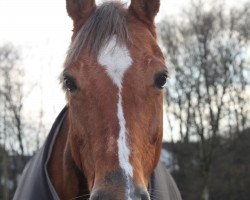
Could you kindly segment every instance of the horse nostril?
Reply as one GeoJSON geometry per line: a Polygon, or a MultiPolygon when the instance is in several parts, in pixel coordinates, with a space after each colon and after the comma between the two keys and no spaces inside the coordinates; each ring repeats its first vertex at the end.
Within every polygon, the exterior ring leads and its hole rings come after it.
{"type": "Polygon", "coordinates": [[[116,195],[114,195],[116,194],[106,190],[96,190],[96,191],[92,193],[90,199],[88,200],[113,200],[117,199],[116,195]]]}
{"type": "Polygon", "coordinates": [[[143,194],[141,197],[141,200],[150,200],[150,199],[148,195],[143,194]]]}
{"type": "Polygon", "coordinates": [[[95,197],[91,197],[90,200],[102,200],[98,197],[100,196],[93,196],[95,197]]]}
{"type": "Polygon", "coordinates": [[[141,191],[141,200],[150,200],[150,198],[148,192],[144,191],[141,191]]]}
{"type": "Polygon", "coordinates": [[[100,192],[95,192],[91,195],[90,200],[100,200],[100,192]]]}

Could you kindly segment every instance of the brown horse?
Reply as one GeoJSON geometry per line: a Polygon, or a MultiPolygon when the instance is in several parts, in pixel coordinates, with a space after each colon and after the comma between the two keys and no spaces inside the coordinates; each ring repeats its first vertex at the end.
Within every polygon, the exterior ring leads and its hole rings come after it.
{"type": "MultiPolygon", "coordinates": [[[[46,167],[48,176],[59,199],[67,200],[72,199],[111,200],[149,200],[150,196],[148,191],[150,178],[158,163],[161,149],[163,126],[163,88],[167,78],[167,70],[162,53],[157,43],[154,19],[159,9],[160,0],[132,0],[129,8],[125,8],[121,3],[109,2],[97,7],[94,0],[66,0],[68,14],[73,20],[74,27],[72,39],[62,75],[63,88],[65,89],[68,103],[67,110],[60,129],[55,139],[46,167]]],[[[28,178],[29,174],[36,174],[31,176],[39,176],[28,166],[25,173],[28,178]]],[[[34,183],[30,182],[28,188],[40,183],[37,179],[34,183]]],[[[45,157],[43,153],[42,159],[34,158],[33,160],[41,160],[45,157]]],[[[14,199],[18,199],[18,191],[14,199]]],[[[151,199],[161,199],[155,196],[151,199]]],[[[40,177],[46,176],[42,172],[40,177]]],[[[29,199],[26,194],[25,198],[29,199]]]]}
{"type": "Polygon", "coordinates": [[[150,199],[147,190],[150,176],[158,162],[162,143],[163,105],[163,87],[166,81],[167,75],[163,54],[157,44],[154,19],[159,9],[160,0],[132,0],[130,7],[126,9],[120,3],[106,3],[96,8],[95,0],[67,0],[67,10],[69,15],[73,20],[74,25],[72,41],[65,64],[65,68],[62,77],[68,103],[68,113],[61,131],[56,140],[48,168],[49,175],[54,186],[61,199],[71,199],[80,194],[86,194],[86,188],[91,192],[90,198],[94,200],[101,199],[150,199]],[[81,171],[83,176],[79,175],[81,171]]]}

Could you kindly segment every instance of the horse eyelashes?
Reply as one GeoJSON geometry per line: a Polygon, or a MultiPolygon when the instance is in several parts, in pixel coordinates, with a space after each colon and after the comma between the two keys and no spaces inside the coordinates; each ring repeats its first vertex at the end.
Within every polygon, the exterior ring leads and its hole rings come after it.
{"type": "Polygon", "coordinates": [[[165,73],[160,73],[156,75],[155,80],[155,86],[159,89],[163,89],[167,81],[168,75],[165,73]]]}
{"type": "MultiPolygon", "coordinates": [[[[77,90],[77,86],[74,78],[71,76],[67,74],[64,74],[63,77],[63,87],[66,91],[73,92],[77,90]]],[[[163,89],[167,81],[168,76],[167,73],[160,73],[155,76],[155,86],[159,89],[163,89]]]]}
{"type": "Polygon", "coordinates": [[[77,90],[77,86],[75,82],[75,79],[72,77],[68,75],[64,75],[63,80],[63,87],[66,91],[73,92],[77,90]]]}

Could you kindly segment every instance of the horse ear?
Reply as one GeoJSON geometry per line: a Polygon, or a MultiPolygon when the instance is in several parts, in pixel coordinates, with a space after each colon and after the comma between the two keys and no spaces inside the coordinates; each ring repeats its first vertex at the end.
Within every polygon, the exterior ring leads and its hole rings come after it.
{"type": "Polygon", "coordinates": [[[141,20],[152,23],[154,22],[154,19],[157,14],[159,10],[160,4],[160,0],[131,0],[130,10],[131,10],[135,13],[136,17],[137,17],[141,20]]]}
{"type": "Polygon", "coordinates": [[[91,14],[95,9],[96,7],[95,0],[66,0],[66,6],[68,14],[72,19],[74,23],[75,24],[76,24],[80,21],[82,22],[86,21],[91,14]]]}

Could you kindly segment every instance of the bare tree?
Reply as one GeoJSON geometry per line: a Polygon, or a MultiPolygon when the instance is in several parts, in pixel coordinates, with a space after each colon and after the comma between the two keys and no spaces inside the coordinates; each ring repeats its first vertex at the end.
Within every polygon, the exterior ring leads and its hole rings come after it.
{"type": "MultiPolygon", "coordinates": [[[[24,91],[24,72],[19,53],[14,46],[9,44],[0,47],[0,160],[0,199],[3,198],[4,200],[11,199],[17,183],[16,175],[20,174],[27,161],[28,156],[34,153],[40,146],[41,142],[44,138],[41,137],[41,133],[45,133],[46,128],[43,121],[43,103],[41,98],[41,106],[39,116],[31,123],[29,118],[23,113],[26,98],[30,95],[37,84],[30,84],[26,86],[26,91],[24,91]],[[11,170],[11,165],[13,166],[11,170]]],[[[41,92],[42,94],[42,88],[40,88],[41,92]]]]}
{"type": "Polygon", "coordinates": [[[0,50],[0,62],[1,84],[0,92],[1,98],[1,106],[4,111],[3,113],[4,125],[4,130],[3,132],[5,136],[4,144],[6,145],[7,140],[14,137],[15,139],[9,143],[11,149],[18,153],[22,156],[24,155],[23,126],[22,120],[23,98],[23,72],[19,65],[18,67],[19,56],[18,52],[14,48],[12,45],[4,45],[0,50]],[[18,144],[18,146],[15,145],[18,144]]]}
{"type": "Polygon", "coordinates": [[[0,111],[0,148],[2,149],[1,162],[1,170],[4,174],[0,174],[0,177],[3,182],[1,186],[1,193],[3,194],[2,198],[7,200],[11,198],[12,194],[11,191],[16,184],[16,175],[21,172],[18,170],[24,166],[25,162],[24,133],[22,112],[23,106],[23,72],[19,64],[20,58],[18,52],[12,45],[8,44],[0,47],[0,111]],[[16,160],[11,159],[10,156],[20,158],[19,167],[15,165],[16,160]],[[10,162],[15,168],[10,173],[10,162]]]}
{"type": "Polygon", "coordinates": [[[188,10],[185,10],[183,15],[180,19],[173,21],[166,20],[161,23],[159,30],[170,70],[172,75],[170,79],[167,91],[166,101],[169,109],[168,113],[174,115],[180,136],[180,138],[183,142],[188,143],[192,140],[198,140],[200,145],[198,146],[200,175],[202,178],[202,193],[199,197],[205,200],[209,200],[209,175],[215,147],[216,143],[216,139],[218,135],[230,136],[236,129],[238,133],[247,127],[247,119],[249,119],[249,107],[247,103],[249,100],[249,80],[247,79],[250,75],[248,66],[249,62],[250,20],[250,4],[246,4],[241,8],[225,9],[224,6],[217,3],[212,3],[210,7],[205,1],[194,1],[188,10]]]}

